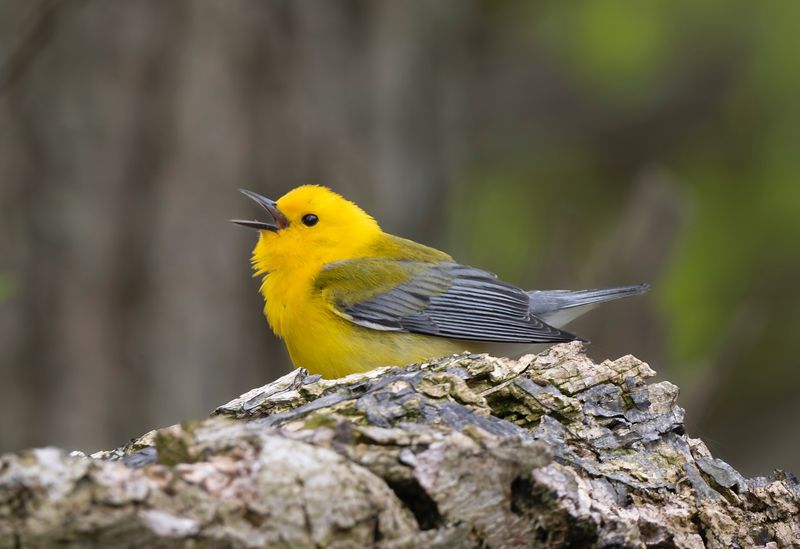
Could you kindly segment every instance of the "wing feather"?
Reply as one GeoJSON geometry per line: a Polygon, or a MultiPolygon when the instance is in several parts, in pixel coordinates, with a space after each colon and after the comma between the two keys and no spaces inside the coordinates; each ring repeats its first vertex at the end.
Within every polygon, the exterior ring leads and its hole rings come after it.
{"type": "Polygon", "coordinates": [[[575,340],[577,336],[554,328],[532,314],[529,295],[521,289],[500,281],[491,273],[456,263],[394,260],[379,258],[362,258],[333,263],[325,267],[315,282],[315,286],[335,313],[357,324],[373,329],[411,332],[467,340],[518,343],[546,343],[575,340]]]}

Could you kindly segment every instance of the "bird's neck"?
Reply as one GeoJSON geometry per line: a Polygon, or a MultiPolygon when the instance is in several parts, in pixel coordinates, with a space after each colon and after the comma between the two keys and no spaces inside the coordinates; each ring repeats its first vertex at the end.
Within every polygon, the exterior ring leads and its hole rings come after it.
{"type": "Polygon", "coordinates": [[[294,319],[293,315],[298,311],[306,310],[304,306],[315,298],[312,288],[316,278],[327,264],[371,255],[370,251],[374,246],[371,241],[362,238],[357,241],[353,240],[330,247],[324,246],[310,246],[303,249],[278,249],[264,261],[259,261],[254,258],[254,267],[257,273],[264,274],[260,290],[265,300],[265,313],[272,329],[280,337],[284,337],[290,325],[296,320],[301,323],[303,319],[294,319]]]}
{"type": "Polygon", "coordinates": [[[310,296],[310,290],[313,279],[316,275],[313,269],[286,271],[281,270],[272,272],[264,276],[260,287],[260,291],[265,300],[264,313],[274,333],[283,339],[292,323],[293,317],[299,311],[305,310],[305,306],[310,296]]]}

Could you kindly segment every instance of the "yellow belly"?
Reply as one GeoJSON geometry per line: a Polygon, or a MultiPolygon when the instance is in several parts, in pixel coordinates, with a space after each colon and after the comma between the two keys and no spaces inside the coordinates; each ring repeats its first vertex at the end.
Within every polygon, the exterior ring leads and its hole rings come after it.
{"type": "Polygon", "coordinates": [[[274,332],[284,340],[294,365],[327,378],[334,378],[383,366],[400,366],[469,350],[469,344],[436,337],[409,333],[376,330],[360,326],[336,314],[318,293],[312,292],[310,286],[314,273],[296,273],[293,277],[269,275],[261,287],[266,299],[265,313],[274,332]]]}
{"type": "Polygon", "coordinates": [[[379,331],[364,328],[337,317],[329,319],[327,323],[310,323],[303,331],[289,334],[284,338],[294,366],[307,368],[311,373],[319,374],[326,378],[334,378],[383,366],[402,366],[468,350],[463,343],[441,338],[410,333],[379,331]]]}

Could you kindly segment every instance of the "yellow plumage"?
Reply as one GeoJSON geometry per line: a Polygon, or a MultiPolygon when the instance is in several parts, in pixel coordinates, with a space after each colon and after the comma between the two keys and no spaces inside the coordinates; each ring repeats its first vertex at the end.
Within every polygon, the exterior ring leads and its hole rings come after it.
{"type": "Polygon", "coordinates": [[[386,365],[404,365],[462,351],[483,352],[492,341],[507,347],[572,340],[575,336],[550,326],[537,316],[537,307],[554,318],[564,310],[584,308],[594,303],[643,291],[643,286],[584,292],[526,292],[496,280],[492,274],[458,264],[444,252],[383,232],[375,220],[354,204],[324,187],[306,185],[293,190],[275,202],[248,191],[242,191],[271,213],[273,223],[240,220],[235,223],[259,229],[259,239],[251,257],[256,276],[263,276],[261,291],[265,299],[264,312],[274,333],[284,340],[294,365],[328,377],[337,377],[386,365]]]}

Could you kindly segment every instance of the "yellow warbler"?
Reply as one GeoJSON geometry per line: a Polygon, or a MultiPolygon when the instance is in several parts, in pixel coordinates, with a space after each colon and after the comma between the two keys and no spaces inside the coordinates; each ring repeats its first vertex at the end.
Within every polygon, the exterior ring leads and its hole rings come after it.
{"type": "Polygon", "coordinates": [[[256,276],[263,276],[261,291],[265,299],[264,312],[272,329],[285,343],[294,365],[328,377],[337,377],[386,365],[402,365],[464,351],[516,355],[536,344],[577,340],[577,336],[558,329],[599,302],[646,292],[647,284],[608,289],[575,291],[556,290],[527,292],[497,279],[494,274],[455,262],[447,253],[383,232],[376,221],[356,205],[323,186],[307,185],[296,188],[275,202],[251,191],[241,190],[271,214],[270,222],[238,220],[232,222],[259,230],[259,238],[251,257],[256,276]]]}

